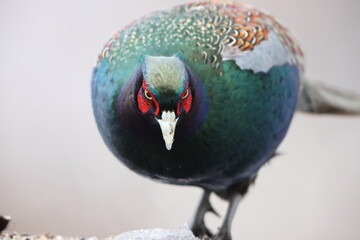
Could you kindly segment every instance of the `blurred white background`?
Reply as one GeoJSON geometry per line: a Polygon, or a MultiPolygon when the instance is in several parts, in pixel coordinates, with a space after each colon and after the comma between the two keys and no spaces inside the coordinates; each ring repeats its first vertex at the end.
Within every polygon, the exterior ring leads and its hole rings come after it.
{"type": "MultiPolygon", "coordinates": [[[[68,236],[95,236],[103,237],[134,229],[159,227],[175,229],[190,219],[197,205],[201,192],[198,188],[173,186],[157,183],[134,174],[117,161],[103,143],[92,115],[90,92],[90,81],[92,69],[102,45],[114,31],[132,20],[149,12],[186,2],[179,0],[145,1],[141,0],[121,1],[20,0],[1,0],[0,8],[0,214],[12,215],[13,220],[8,231],[35,233],[56,233],[68,236]]],[[[261,170],[256,184],[240,205],[233,226],[233,239],[302,239],[341,239],[354,240],[360,238],[360,117],[317,116],[297,114],[286,138],[279,150],[282,154],[261,170]]],[[[322,81],[345,88],[360,92],[359,68],[360,64],[360,32],[357,28],[360,18],[360,0],[252,0],[247,3],[266,9],[285,23],[296,35],[302,44],[307,59],[306,70],[308,78],[322,81]]],[[[214,205],[222,214],[226,207],[224,201],[214,198],[214,205]]],[[[209,221],[213,228],[220,224],[220,220],[213,216],[209,216],[209,221]]]]}

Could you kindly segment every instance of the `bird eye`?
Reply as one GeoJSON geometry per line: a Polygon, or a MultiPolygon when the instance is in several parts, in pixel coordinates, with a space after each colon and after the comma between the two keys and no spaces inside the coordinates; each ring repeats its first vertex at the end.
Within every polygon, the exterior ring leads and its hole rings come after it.
{"type": "Polygon", "coordinates": [[[183,94],[181,98],[181,99],[185,99],[189,94],[189,89],[187,89],[183,94]]]}
{"type": "Polygon", "coordinates": [[[150,93],[149,94],[149,90],[148,92],[145,88],[144,90],[144,94],[145,96],[148,100],[152,100],[153,99],[150,93]]]}

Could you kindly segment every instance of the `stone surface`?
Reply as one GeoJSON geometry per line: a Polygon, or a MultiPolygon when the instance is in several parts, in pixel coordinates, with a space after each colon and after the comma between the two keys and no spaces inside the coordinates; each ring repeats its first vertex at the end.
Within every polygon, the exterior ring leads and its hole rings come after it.
{"type": "MultiPolygon", "coordinates": [[[[126,232],[116,236],[110,238],[106,238],[103,240],[200,240],[194,236],[192,232],[186,224],[185,224],[177,230],[167,229],[156,228],[154,229],[145,229],[137,230],[126,232]]],[[[96,240],[96,238],[90,238],[87,240],[96,240]]]]}
{"type": "MultiPolygon", "coordinates": [[[[152,229],[143,229],[126,232],[121,234],[103,239],[104,240],[201,240],[195,237],[189,227],[185,224],[177,230],[156,228],[152,229]]],[[[100,240],[96,237],[85,238],[73,237],[65,237],[58,235],[50,235],[48,234],[40,235],[22,234],[14,233],[7,233],[0,235],[0,240],[86,240],[100,240]]]]}

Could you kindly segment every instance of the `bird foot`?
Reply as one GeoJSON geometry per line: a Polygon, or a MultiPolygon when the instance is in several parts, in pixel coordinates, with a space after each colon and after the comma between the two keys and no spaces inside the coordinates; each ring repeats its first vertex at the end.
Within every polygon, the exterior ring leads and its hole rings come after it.
{"type": "Polygon", "coordinates": [[[213,234],[205,225],[203,221],[201,224],[196,224],[191,227],[191,229],[194,235],[204,240],[208,240],[212,239],[213,234]]]}
{"type": "Polygon", "coordinates": [[[211,239],[214,240],[232,240],[231,234],[230,233],[226,231],[221,231],[221,230],[211,239]]]}

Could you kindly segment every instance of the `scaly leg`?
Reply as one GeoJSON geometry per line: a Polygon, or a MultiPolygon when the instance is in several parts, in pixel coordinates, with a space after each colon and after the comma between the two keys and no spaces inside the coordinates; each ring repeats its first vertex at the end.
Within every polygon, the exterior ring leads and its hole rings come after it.
{"type": "Polygon", "coordinates": [[[214,236],[213,240],[231,240],[231,226],[237,207],[239,203],[242,198],[242,195],[239,193],[234,193],[230,198],[229,204],[225,218],[221,227],[218,233],[214,236]]]}
{"type": "Polygon", "coordinates": [[[191,229],[195,236],[199,237],[203,237],[206,236],[210,237],[213,235],[210,231],[210,230],[206,228],[204,220],[205,214],[208,212],[212,212],[218,215],[211,205],[209,199],[211,192],[208,190],[204,190],[204,192],[194,217],[191,225],[191,229]]]}

